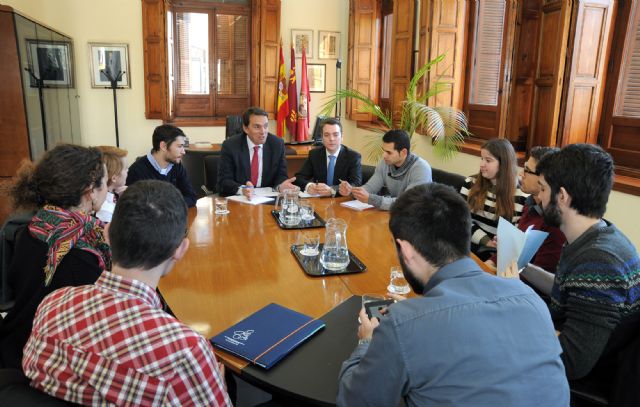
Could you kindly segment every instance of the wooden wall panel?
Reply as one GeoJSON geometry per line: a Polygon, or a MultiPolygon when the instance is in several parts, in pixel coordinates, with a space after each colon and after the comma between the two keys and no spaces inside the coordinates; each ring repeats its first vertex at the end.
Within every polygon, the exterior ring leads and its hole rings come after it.
{"type": "Polygon", "coordinates": [[[571,65],[566,69],[564,100],[561,109],[560,132],[561,136],[560,145],[582,142],[596,143],[598,138],[598,131],[603,101],[603,87],[606,71],[606,62],[608,58],[611,39],[611,24],[614,11],[614,0],[590,0],[577,2],[572,13],[572,34],[570,38],[568,59],[571,65]]]}
{"type": "MultiPolygon", "coordinates": [[[[378,55],[377,51],[378,45],[376,20],[380,17],[376,0],[350,0],[350,6],[349,25],[347,79],[347,89],[356,89],[377,103],[378,99],[377,90],[377,75],[376,68],[378,55]]],[[[358,112],[360,104],[349,97],[346,101],[347,118],[358,121],[372,121],[372,114],[358,112]]]]}
{"type": "MultiPolygon", "coordinates": [[[[277,93],[279,54],[280,16],[280,9],[281,5],[280,0],[260,0],[259,24],[260,28],[260,60],[259,68],[260,106],[269,113],[269,118],[274,119],[277,111],[277,93]]],[[[255,20],[251,26],[256,27],[255,20]]]]}
{"type": "Polygon", "coordinates": [[[142,0],[142,19],[145,87],[145,117],[148,119],[167,119],[169,115],[167,101],[167,88],[166,71],[167,67],[166,58],[166,22],[165,18],[166,10],[166,6],[163,0],[142,0]]]}
{"type": "Polygon", "coordinates": [[[538,42],[537,63],[534,86],[534,97],[532,119],[532,129],[528,142],[528,146],[545,145],[555,146],[557,142],[557,134],[560,112],[560,106],[564,74],[566,51],[569,32],[572,4],[564,0],[545,0],[542,10],[540,26],[540,34],[538,42]]]}
{"type": "Polygon", "coordinates": [[[414,0],[395,0],[394,4],[391,46],[390,94],[390,105],[393,113],[394,121],[399,121],[402,103],[406,98],[406,91],[412,75],[413,65],[414,19],[414,0]]]}

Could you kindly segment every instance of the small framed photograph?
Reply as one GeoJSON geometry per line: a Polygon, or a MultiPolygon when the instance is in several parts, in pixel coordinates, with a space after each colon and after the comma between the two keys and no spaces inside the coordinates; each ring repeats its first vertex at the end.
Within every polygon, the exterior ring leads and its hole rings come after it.
{"type": "Polygon", "coordinates": [[[130,72],[128,53],[128,44],[89,43],[91,74],[91,84],[92,88],[98,88],[111,87],[111,78],[116,79],[118,88],[130,88],[131,84],[129,72],[130,72]]]}
{"type": "Polygon", "coordinates": [[[341,43],[341,36],[340,32],[324,31],[319,31],[318,52],[318,59],[337,59],[340,57],[341,43]]]}
{"type": "Polygon", "coordinates": [[[31,39],[27,39],[27,56],[30,75],[30,87],[38,87],[36,78],[42,80],[44,87],[69,88],[74,88],[72,48],[72,42],[56,41],[48,41],[31,39]]]}
{"type": "Polygon", "coordinates": [[[309,84],[309,92],[322,93],[326,92],[326,64],[307,64],[307,72],[309,84]]]}
{"type": "Polygon", "coordinates": [[[313,42],[313,30],[292,29],[291,32],[292,38],[292,42],[294,46],[295,52],[295,58],[302,58],[302,50],[304,46],[306,53],[306,57],[309,59],[314,57],[313,42]]]}

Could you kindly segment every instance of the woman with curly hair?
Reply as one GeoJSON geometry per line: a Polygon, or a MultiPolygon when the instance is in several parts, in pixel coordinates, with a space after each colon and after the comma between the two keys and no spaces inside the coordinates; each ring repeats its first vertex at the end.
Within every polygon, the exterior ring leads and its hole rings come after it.
{"type": "Polygon", "coordinates": [[[9,269],[9,283],[15,293],[15,304],[0,325],[0,366],[21,369],[22,350],[30,334],[34,315],[39,304],[46,295],[60,287],[93,284],[103,271],[110,268],[111,256],[109,247],[104,238],[103,223],[92,215],[102,205],[107,193],[105,166],[102,161],[102,154],[98,149],[71,145],[60,145],[45,153],[36,164],[26,163],[19,169],[11,192],[15,209],[36,211],[31,221],[17,233],[13,259],[9,269]]]}

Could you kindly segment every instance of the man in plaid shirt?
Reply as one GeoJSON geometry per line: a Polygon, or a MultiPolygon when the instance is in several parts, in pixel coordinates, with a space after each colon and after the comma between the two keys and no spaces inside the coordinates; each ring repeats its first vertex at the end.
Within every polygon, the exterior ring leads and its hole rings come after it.
{"type": "Polygon", "coordinates": [[[160,181],[141,181],[129,187],[117,203],[112,222],[105,228],[113,254],[113,270],[102,275],[94,285],[62,288],[48,295],[38,308],[31,335],[24,349],[23,367],[33,386],[56,397],[85,405],[111,404],[120,405],[200,405],[231,406],[224,384],[222,365],[218,365],[209,342],[191,329],[163,311],[161,302],[155,290],[160,278],[171,270],[175,262],[181,259],[190,244],[185,233],[187,226],[187,209],[181,194],[173,185],[160,181]]]}

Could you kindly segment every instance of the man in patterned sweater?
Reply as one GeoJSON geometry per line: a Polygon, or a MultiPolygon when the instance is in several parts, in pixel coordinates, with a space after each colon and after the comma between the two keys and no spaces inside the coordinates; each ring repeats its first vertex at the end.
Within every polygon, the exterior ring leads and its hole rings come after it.
{"type": "Polygon", "coordinates": [[[129,187],[117,204],[112,221],[105,230],[113,252],[113,270],[102,274],[94,285],[62,288],[45,297],[36,314],[31,335],[24,349],[23,368],[33,387],[59,398],[83,405],[190,405],[231,406],[223,381],[224,371],[217,362],[210,344],[206,339],[162,310],[161,301],[155,290],[160,278],[170,272],[175,262],[181,259],[190,244],[185,235],[187,225],[187,208],[178,188],[157,179],[138,182],[129,187]]]}
{"type": "Polygon", "coordinates": [[[572,380],[580,379],[593,380],[603,384],[615,377],[615,359],[618,353],[632,338],[635,330],[625,329],[640,317],[640,274],[638,253],[633,244],[611,223],[603,219],[613,181],[614,165],[611,156],[596,145],[576,144],[566,146],[558,153],[546,156],[538,164],[541,203],[546,224],[552,226],[558,225],[568,240],[563,250],[555,276],[535,266],[528,265],[521,274],[542,291],[551,295],[550,309],[556,328],[560,331],[559,338],[563,351],[562,357],[568,378],[572,380]]]}

